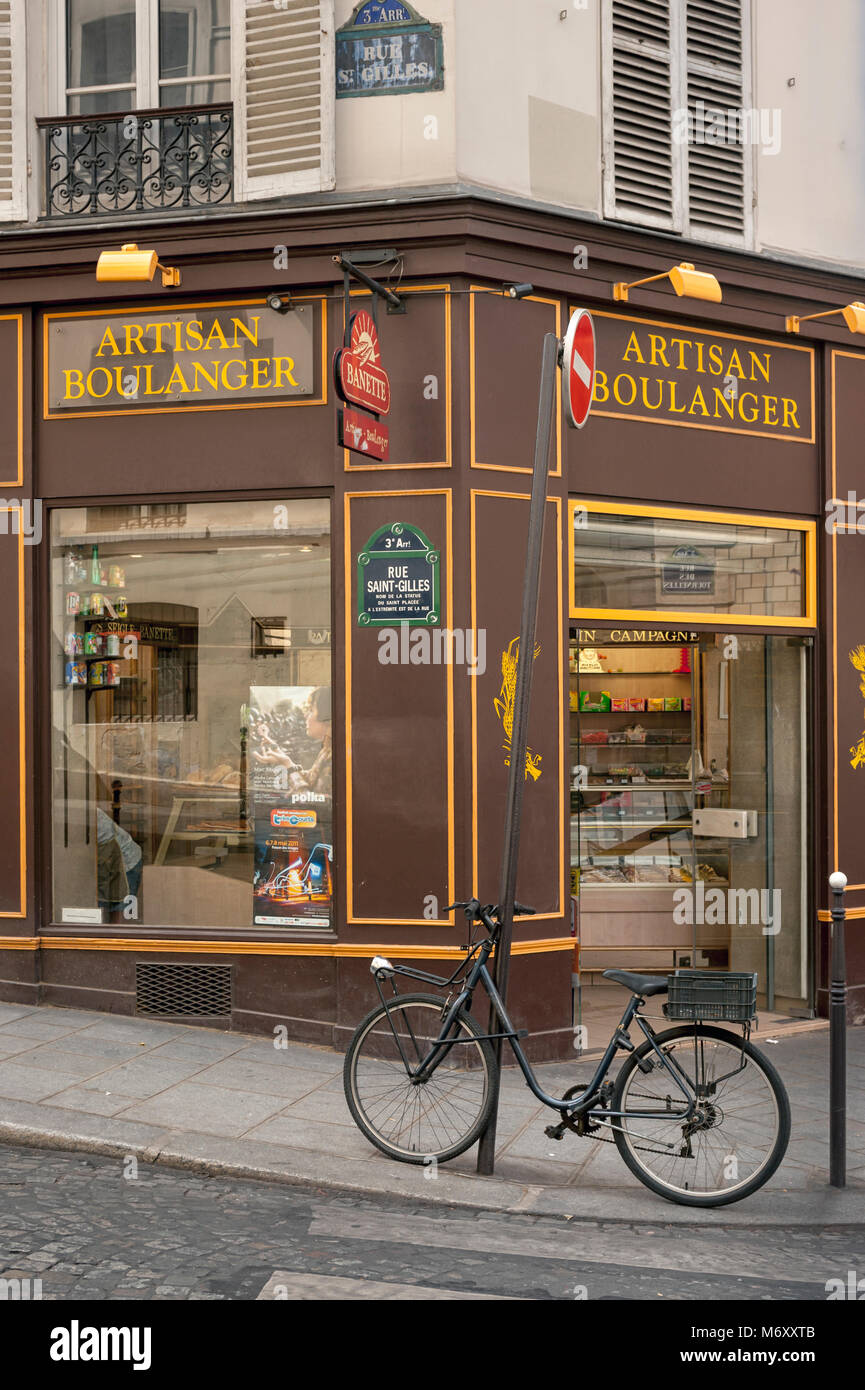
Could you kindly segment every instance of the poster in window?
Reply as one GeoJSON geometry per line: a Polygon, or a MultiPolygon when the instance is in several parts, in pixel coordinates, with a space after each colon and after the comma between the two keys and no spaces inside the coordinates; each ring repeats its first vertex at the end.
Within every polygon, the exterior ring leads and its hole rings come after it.
{"type": "Polygon", "coordinates": [[[331,694],[329,686],[251,687],[250,692],[249,725],[249,782],[255,831],[255,854],[253,888],[253,924],[267,926],[329,928],[332,920],[333,892],[332,869],[332,779],[331,694]]]}

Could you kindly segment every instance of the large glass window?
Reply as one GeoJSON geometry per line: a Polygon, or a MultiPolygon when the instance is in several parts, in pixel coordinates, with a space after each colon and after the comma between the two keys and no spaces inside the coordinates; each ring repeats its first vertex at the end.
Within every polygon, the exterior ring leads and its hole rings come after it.
{"type": "Polygon", "coordinates": [[[53,858],[55,920],[68,924],[328,929],[332,920],[332,753],[329,504],[323,499],[72,508],[52,513],[53,858]]]}
{"type": "Polygon", "coordinates": [[[675,511],[659,516],[639,507],[626,514],[598,504],[571,503],[573,577],[571,601],[572,616],[609,614],[664,617],[684,612],[696,620],[702,616],[727,615],[740,623],[773,621],[794,626],[813,623],[814,528],[812,523],[743,522],[675,511]]]}
{"type": "Polygon", "coordinates": [[[163,106],[199,105],[230,100],[230,0],[66,0],[66,84],[68,113],[85,115],[163,106]],[[140,63],[138,49],[143,46],[144,55],[140,63]]]}

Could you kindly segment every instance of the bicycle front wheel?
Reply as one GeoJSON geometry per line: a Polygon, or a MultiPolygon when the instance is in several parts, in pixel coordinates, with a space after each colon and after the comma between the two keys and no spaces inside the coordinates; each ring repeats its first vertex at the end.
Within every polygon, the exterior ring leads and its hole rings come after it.
{"type": "Polygon", "coordinates": [[[491,1046],[470,1014],[460,1013],[448,1036],[454,1042],[425,1082],[413,1082],[410,1073],[430,1051],[441,1029],[444,1001],[432,995],[400,995],[372,1011],[359,1026],[349,1046],[344,1064],[344,1087],[348,1106],[357,1125],[371,1142],[390,1157],[413,1164],[451,1159],[468,1149],[486,1129],[498,1090],[498,1074],[491,1046]]]}
{"type": "Polygon", "coordinates": [[[652,1118],[650,1112],[683,1110],[684,1095],[647,1040],[630,1055],[617,1076],[612,1107],[627,1114],[613,1120],[616,1144],[628,1168],[650,1189],[669,1200],[686,1205],[709,1207],[728,1204],[750,1195],[769,1179],[783,1159],[790,1136],[790,1103],[779,1074],[769,1060],[749,1042],[723,1028],[705,1025],[685,1025],[656,1035],[657,1046],[683,1074],[689,1092],[697,1097],[694,1114],[687,1120],[674,1114],[652,1118]]]}

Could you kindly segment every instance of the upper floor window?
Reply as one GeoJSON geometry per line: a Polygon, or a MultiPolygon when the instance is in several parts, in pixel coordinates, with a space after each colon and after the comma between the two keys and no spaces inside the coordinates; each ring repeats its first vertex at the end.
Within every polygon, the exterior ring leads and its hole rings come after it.
{"type": "Polygon", "coordinates": [[[754,149],[766,135],[766,122],[751,108],[750,0],[609,0],[602,8],[604,24],[604,210],[607,217],[733,245],[750,245],[752,238],[752,197],[754,149]]]}
{"type": "Polygon", "coordinates": [[[66,101],[68,114],[84,115],[163,106],[198,105],[231,100],[231,0],[65,0],[65,47],[66,101]]]}

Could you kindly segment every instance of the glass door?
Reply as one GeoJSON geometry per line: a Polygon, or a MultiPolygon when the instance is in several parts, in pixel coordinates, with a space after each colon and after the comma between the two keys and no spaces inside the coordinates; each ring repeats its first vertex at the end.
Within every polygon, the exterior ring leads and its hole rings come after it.
{"type": "MultiPolygon", "coordinates": [[[[722,898],[699,889],[699,864],[694,914],[705,920],[723,918],[727,937],[727,968],[758,972],[758,1003],[764,1011],[792,1017],[812,1012],[807,928],[808,918],[808,700],[811,639],[795,636],[738,636],[714,637],[699,652],[700,713],[703,749],[715,785],[725,784],[723,815],[695,815],[695,842],[700,862],[727,864],[727,890],[722,898]]],[[[703,804],[709,813],[717,801],[710,797],[703,804]]]]}
{"type": "Polygon", "coordinates": [[[576,1017],[579,1022],[620,1011],[619,990],[603,980],[603,970],[613,967],[664,974],[677,968],[757,970],[761,1009],[784,1015],[808,1014],[811,1006],[807,941],[807,706],[811,639],[796,637],[615,629],[574,631],[570,657],[571,887],[576,899],[580,956],[576,1017]]]}

